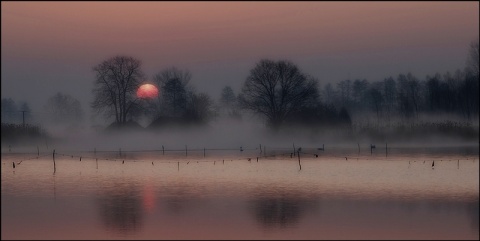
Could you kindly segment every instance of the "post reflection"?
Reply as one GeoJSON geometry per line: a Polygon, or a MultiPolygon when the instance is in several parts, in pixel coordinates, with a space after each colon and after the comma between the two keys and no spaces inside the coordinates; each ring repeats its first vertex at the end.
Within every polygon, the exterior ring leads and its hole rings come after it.
{"type": "Polygon", "coordinates": [[[113,188],[100,192],[97,200],[99,212],[101,219],[107,230],[124,235],[134,233],[142,227],[144,215],[142,207],[142,201],[141,192],[136,187],[126,184],[118,184],[113,188]]]}

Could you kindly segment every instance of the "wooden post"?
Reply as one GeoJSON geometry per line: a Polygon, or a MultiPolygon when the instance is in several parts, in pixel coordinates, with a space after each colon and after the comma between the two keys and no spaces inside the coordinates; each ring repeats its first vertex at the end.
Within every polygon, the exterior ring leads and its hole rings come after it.
{"type": "Polygon", "coordinates": [[[457,162],[457,169],[459,169],[459,159],[457,162]]]}
{"type": "Polygon", "coordinates": [[[37,144],[37,156],[39,156],[39,148],[37,144]]]}
{"type": "Polygon", "coordinates": [[[54,148],[52,156],[54,165],[54,174],[56,172],[56,168],[55,157],[55,150],[54,148]]]}
{"type": "Polygon", "coordinates": [[[12,165],[15,170],[15,164],[16,163],[12,162],[12,165]]]}
{"type": "Polygon", "coordinates": [[[224,165],[224,160],[223,158],[222,165],[224,165]]]}
{"type": "Polygon", "coordinates": [[[297,156],[298,154],[298,158],[300,170],[301,170],[301,166],[300,157],[300,153],[298,150],[297,156]]]}
{"type": "Polygon", "coordinates": [[[293,152],[294,154],[293,155],[295,156],[295,153],[296,151],[294,143],[293,144],[293,152]]]}
{"type": "Polygon", "coordinates": [[[179,172],[179,162],[177,162],[177,168],[179,172]]]}
{"type": "Polygon", "coordinates": [[[162,152],[164,156],[164,146],[162,144],[162,152]]]}
{"type": "Polygon", "coordinates": [[[257,163],[258,161],[258,156],[257,158],[257,163]]]}
{"type": "Polygon", "coordinates": [[[357,143],[358,145],[358,154],[360,154],[360,147],[359,143],[357,143]]]}
{"type": "Polygon", "coordinates": [[[387,148],[388,150],[387,146],[387,142],[386,144],[386,158],[388,155],[388,151],[387,148]]]}
{"type": "Polygon", "coordinates": [[[96,158],[96,169],[98,169],[98,158],[96,158]]]}

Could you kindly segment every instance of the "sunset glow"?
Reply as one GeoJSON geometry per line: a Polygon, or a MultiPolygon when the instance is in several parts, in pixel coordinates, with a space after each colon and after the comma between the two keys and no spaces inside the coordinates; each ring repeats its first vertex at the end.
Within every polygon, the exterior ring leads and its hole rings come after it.
{"type": "Polygon", "coordinates": [[[158,96],[158,88],[151,84],[144,84],[140,86],[137,91],[137,97],[139,98],[146,99],[150,99],[154,98],[158,96]]]}

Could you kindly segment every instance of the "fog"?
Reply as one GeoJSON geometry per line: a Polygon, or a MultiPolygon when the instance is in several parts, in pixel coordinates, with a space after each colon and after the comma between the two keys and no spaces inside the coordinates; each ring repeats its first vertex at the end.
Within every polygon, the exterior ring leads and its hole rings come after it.
{"type": "MultiPolygon", "coordinates": [[[[2,139],[2,147],[27,145],[79,150],[105,149],[112,150],[122,149],[133,150],[166,148],[177,149],[230,148],[286,148],[294,145],[298,147],[344,146],[369,145],[373,143],[396,143],[400,145],[426,144],[431,145],[467,143],[478,142],[478,136],[470,137],[468,133],[478,134],[478,104],[473,103],[469,85],[451,85],[445,89],[426,88],[427,76],[446,75],[438,78],[441,83],[470,83],[468,78],[454,76],[457,70],[464,71],[469,54],[469,44],[476,39],[478,44],[479,24],[478,2],[337,2],[177,2],[2,2],[2,36],[1,91],[2,101],[10,98],[17,104],[17,110],[7,110],[2,106],[2,123],[23,124],[22,114],[26,114],[25,123],[42,128],[48,137],[43,140],[9,142],[2,139]],[[144,77],[141,81],[152,82],[157,73],[173,66],[192,74],[189,86],[196,94],[205,93],[211,98],[213,106],[218,106],[222,88],[231,86],[237,97],[252,69],[262,59],[291,61],[304,73],[318,81],[320,101],[325,107],[331,104],[336,108],[332,117],[325,117],[329,123],[319,123],[313,126],[287,123],[279,130],[271,131],[264,116],[242,111],[240,121],[219,116],[211,119],[202,128],[164,128],[158,131],[148,127],[154,118],[134,119],[144,128],[140,130],[104,131],[114,120],[95,113],[91,106],[95,96],[93,92],[96,75],[93,68],[108,59],[119,55],[130,56],[139,60],[144,77]],[[416,92],[406,97],[398,102],[398,114],[393,115],[386,103],[378,114],[372,111],[377,100],[372,101],[366,87],[361,98],[349,92],[352,88],[344,88],[345,81],[368,80],[371,87],[383,92],[381,85],[384,79],[391,77],[400,84],[399,76],[408,74],[423,84],[416,92]],[[79,101],[84,114],[83,119],[73,123],[52,122],[52,113],[44,109],[48,100],[57,93],[62,93],[79,101]],[[414,125],[417,130],[432,128],[439,124],[447,127],[446,133],[403,134],[399,129],[414,125]],[[334,125],[341,107],[346,107],[351,119],[351,126],[347,128],[334,125]],[[465,97],[453,107],[444,103],[445,96],[452,96],[449,91],[455,91],[456,96],[465,97]],[[406,103],[415,96],[426,96],[434,90],[438,99],[425,97],[422,103],[406,103]],[[328,98],[324,89],[330,83],[335,89],[336,97],[328,98]],[[21,104],[26,103],[30,110],[22,113],[21,104]]],[[[295,122],[309,116],[306,111],[295,122]]]]}

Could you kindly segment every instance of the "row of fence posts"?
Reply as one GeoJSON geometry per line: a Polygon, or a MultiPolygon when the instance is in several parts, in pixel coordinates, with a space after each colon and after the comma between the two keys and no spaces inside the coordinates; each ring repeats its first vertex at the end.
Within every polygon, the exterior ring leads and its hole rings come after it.
{"type": "MultiPolygon", "coordinates": [[[[301,170],[301,162],[300,155],[301,147],[297,150],[295,149],[295,145],[293,142],[293,146],[294,150],[293,153],[291,153],[290,157],[297,155],[298,157],[299,166],[299,170],[301,170]]],[[[55,153],[55,149],[54,148],[52,155],[53,162],[54,166],[54,174],[56,171],[55,153]]],[[[262,146],[260,143],[260,156],[263,152],[264,156],[266,156],[266,147],[264,146],[262,152],[262,146]]],[[[98,158],[96,158],[96,148],[94,148],[94,155],[96,159],[96,169],[98,169],[98,158]]],[[[385,152],[386,158],[388,155],[388,143],[385,143],[385,152]]],[[[371,151],[371,155],[373,154],[373,150],[377,147],[373,144],[371,144],[370,147],[371,151]]],[[[187,157],[188,153],[188,149],[186,144],[185,146],[185,154],[187,157]]],[[[203,148],[203,153],[204,159],[206,156],[206,148],[203,148]]],[[[37,159],[40,155],[39,154],[39,148],[37,144],[37,159]]],[[[320,150],[325,151],[324,144],[323,144],[321,148],[317,149],[320,150]]],[[[164,156],[165,150],[163,144],[162,147],[162,153],[164,156]]],[[[358,154],[360,154],[360,146],[358,142],[358,154]]],[[[12,165],[14,169],[16,168],[15,163],[16,162],[12,162],[12,165]]],[[[121,148],[119,148],[119,155],[122,156],[121,148]]],[[[457,169],[459,169],[459,160],[457,160],[457,169]]],[[[177,162],[177,168],[179,172],[179,162],[177,162]]],[[[240,151],[244,151],[242,147],[240,147],[240,151]]],[[[9,151],[11,151],[11,147],[9,144],[9,151]]],[[[257,155],[257,163],[259,159],[257,155]]],[[[80,162],[82,158],[80,155],[80,162]]],[[[434,164],[435,163],[432,163],[432,168],[434,164]]],[[[318,154],[314,156],[318,157],[318,154]]],[[[223,163],[224,165],[224,161],[223,159],[223,163]]],[[[249,160],[250,162],[250,157],[249,160]]]]}
{"type": "MultiPolygon", "coordinates": [[[[301,162],[300,155],[301,147],[297,150],[295,149],[295,145],[293,142],[293,156],[298,156],[299,165],[300,171],[301,169],[301,162]]],[[[55,154],[55,150],[54,148],[52,156],[54,165],[54,174],[56,171],[55,154]]],[[[260,154],[264,154],[265,157],[266,155],[266,146],[263,146],[263,150],[262,151],[262,146],[260,143],[260,154]]],[[[388,145],[389,144],[385,143],[385,148],[386,158],[388,155],[388,145]]],[[[370,145],[371,153],[372,155],[373,153],[373,149],[377,148],[376,147],[376,146],[372,144],[370,145]]],[[[186,144],[185,147],[185,156],[188,156],[188,148],[186,144]]],[[[206,157],[206,148],[203,148],[203,156],[206,157]]],[[[323,144],[321,148],[317,149],[320,150],[325,151],[324,144],[323,144]]],[[[164,155],[165,151],[163,144],[162,147],[162,155],[164,155]]],[[[96,164],[96,169],[98,169],[98,158],[96,158],[96,164]]],[[[119,155],[122,156],[121,148],[119,148],[119,155]]],[[[360,146],[358,142],[358,153],[360,153],[360,146]]],[[[39,157],[39,148],[37,145],[37,154],[39,157]]],[[[94,152],[95,158],[96,156],[96,148],[94,148],[94,152]]],[[[240,151],[244,151],[242,147],[240,147],[240,151]]],[[[177,164],[179,171],[179,161],[177,164]]],[[[15,168],[15,164],[13,162],[13,168],[15,168]]],[[[257,163],[258,161],[258,156],[257,158],[257,163]]],[[[81,162],[81,158],[80,156],[80,160],[81,162]]],[[[292,159],[292,154],[291,157],[292,159]]]]}

